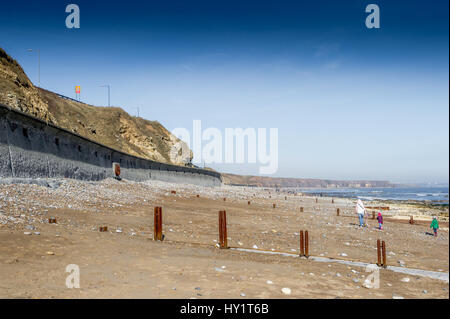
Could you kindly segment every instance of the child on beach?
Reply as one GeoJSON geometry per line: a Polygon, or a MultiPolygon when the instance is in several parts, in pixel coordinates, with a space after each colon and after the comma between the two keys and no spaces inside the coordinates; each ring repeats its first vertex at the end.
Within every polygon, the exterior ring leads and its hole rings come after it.
{"type": "Polygon", "coordinates": [[[379,212],[377,218],[379,225],[379,230],[382,230],[383,218],[381,212],[379,212]]]}
{"type": "Polygon", "coordinates": [[[437,231],[439,227],[438,221],[436,216],[433,216],[433,219],[430,225],[430,228],[432,228],[434,232],[434,236],[437,237],[437,231]]]}

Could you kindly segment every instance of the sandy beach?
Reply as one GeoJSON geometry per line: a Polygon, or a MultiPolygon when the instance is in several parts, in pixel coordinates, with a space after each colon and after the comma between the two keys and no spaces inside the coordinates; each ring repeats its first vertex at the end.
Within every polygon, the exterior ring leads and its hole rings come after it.
{"type": "MultiPolygon", "coordinates": [[[[448,208],[420,207],[414,204],[388,203],[383,232],[376,229],[376,221],[369,218],[367,228],[358,227],[353,200],[321,197],[297,196],[264,189],[227,186],[212,188],[157,182],[140,183],[109,179],[101,182],[86,182],[71,180],[60,180],[44,182],[47,186],[31,184],[0,184],[0,298],[449,298],[448,272],[449,262],[448,208]],[[363,267],[333,262],[320,262],[295,256],[299,251],[299,230],[308,230],[310,239],[309,252],[310,256],[331,258],[338,260],[376,264],[377,259],[376,240],[380,239],[386,241],[388,265],[408,269],[418,269],[446,274],[447,281],[424,276],[406,274],[380,268],[380,286],[376,289],[366,288],[363,283],[369,274],[363,267]],[[229,247],[253,250],[218,249],[218,210],[227,210],[229,247]],[[155,206],[162,206],[164,242],[153,241],[153,212],[155,206]],[[66,288],[66,267],[69,263],[80,267],[80,289],[66,288]],[[430,235],[429,219],[433,214],[440,217],[440,230],[437,238],[430,235]],[[414,215],[417,222],[412,225],[408,223],[410,215],[414,215]],[[98,232],[98,226],[108,226],[108,232],[98,232]],[[48,218],[57,218],[57,224],[49,224],[48,218]],[[281,288],[290,288],[291,294],[284,294],[281,288]],[[287,254],[264,254],[257,251],[283,253],[287,254]],[[340,208],[340,217],[335,213],[340,208]]],[[[366,206],[378,206],[375,201],[366,206]]]]}

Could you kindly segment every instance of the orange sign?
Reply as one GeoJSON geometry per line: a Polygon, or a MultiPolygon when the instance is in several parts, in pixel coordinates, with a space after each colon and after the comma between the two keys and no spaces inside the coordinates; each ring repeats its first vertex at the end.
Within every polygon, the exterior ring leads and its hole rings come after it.
{"type": "Polygon", "coordinates": [[[81,91],[81,87],[80,86],[76,86],[75,89],[76,93],[79,94],[80,94],[81,91]]]}

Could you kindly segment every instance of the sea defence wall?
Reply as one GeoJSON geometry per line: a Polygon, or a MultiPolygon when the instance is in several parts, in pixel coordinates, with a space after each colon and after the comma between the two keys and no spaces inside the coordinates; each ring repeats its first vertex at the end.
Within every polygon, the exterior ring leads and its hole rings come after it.
{"type": "Polygon", "coordinates": [[[85,180],[100,180],[115,176],[112,166],[114,162],[120,164],[122,178],[135,181],[157,180],[178,183],[185,183],[203,186],[219,186],[223,182],[220,173],[196,168],[177,166],[149,160],[130,155],[111,148],[21,112],[0,104],[0,178],[69,178],[85,180]]]}

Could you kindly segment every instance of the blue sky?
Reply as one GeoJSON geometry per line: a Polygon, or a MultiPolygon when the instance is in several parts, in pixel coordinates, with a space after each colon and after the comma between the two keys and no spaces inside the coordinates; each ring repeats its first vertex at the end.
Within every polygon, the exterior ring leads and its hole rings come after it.
{"type": "MultiPolygon", "coordinates": [[[[107,94],[103,84],[111,84],[111,103],[135,115],[138,106],[142,117],[160,122],[170,130],[179,127],[192,128],[192,119],[202,120],[202,126],[220,128],[277,127],[279,131],[279,169],[275,176],[339,179],[386,179],[396,182],[448,182],[449,170],[449,38],[448,1],[392,1],[122,1],[51,1],[3,3],[0,9],[0,45],[21,64],[32,81],[37,85],[37,57],[26,49],[41,49],[41,87],[74,97],[74,85],[82,85],[82,101],[101,106],[107,105],[107,94]],[[70,3],[78,4],[81,11],[81,28],[68,30],[65,26],[65,6],[70,3]],[[365,6],[371,3],[379,4],[381,13],[381,29],[365,28],[365,6]]],[[[235,165],[210,165],[223,171],[245,174],[257,174],[259,165],[235,165]]]]}

